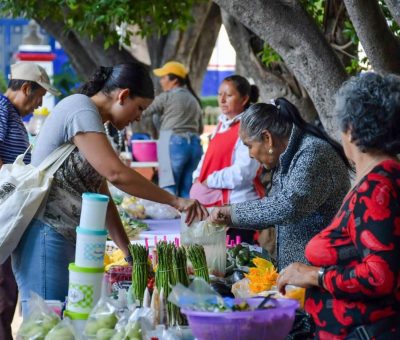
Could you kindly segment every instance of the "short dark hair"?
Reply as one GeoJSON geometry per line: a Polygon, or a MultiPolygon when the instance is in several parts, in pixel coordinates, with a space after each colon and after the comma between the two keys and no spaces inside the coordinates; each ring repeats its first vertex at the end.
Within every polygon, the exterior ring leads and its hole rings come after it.
{"type": "Polygon", "coordinates": [[[44,87],[41,86],[37,83],[33,81],[28,80],[12,79],[11,79],[8,84],[8,88],[12,90],[13,91],[17,91],[21,89],[24,83],[28,83],[30,86],[32,92],[34,92],[39,89],[44,87]]]}
{"type": "Polygon", "coordinates": [[[126,63],[113,66],[114,67],[99,67],[88,82],[87,82],[77,91],[90,97],[101,91],[106,94],[107,94],[118,88],[122,89],[126,88],[130,90],[130,98],[139,97],[154,99],[154,87],[148,69],[143,64],[137,63],[126,63]]]}
{"type": "Polygon", "coordinates": [[[370,150],[377,150],[392,155],[400,154],[400,78],[395,75],[388,75],[384,76],[373,72],[367,72],[351,78],[342,85],[336,96],[336,102],[335,109],[338,115],[341,130],[344,132],[350,131],[352,140],[362,152],[367,152],[370,150]]]}

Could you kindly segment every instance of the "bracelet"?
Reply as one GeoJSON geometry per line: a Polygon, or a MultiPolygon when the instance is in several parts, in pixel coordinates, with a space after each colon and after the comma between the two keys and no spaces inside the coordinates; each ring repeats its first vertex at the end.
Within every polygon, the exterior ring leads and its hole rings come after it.
{"type": "Polygon", "coordinates": [[[325,274],[326,268],[324,267],[320,267],[320,269],[318,271],[318,286],[322,288],[324,288],[324,286],[323,279],[325,274]]]}

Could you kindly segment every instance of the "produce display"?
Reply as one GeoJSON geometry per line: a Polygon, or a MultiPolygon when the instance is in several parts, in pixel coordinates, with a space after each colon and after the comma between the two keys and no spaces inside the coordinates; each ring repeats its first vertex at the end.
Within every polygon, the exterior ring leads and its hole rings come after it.
{"type": "Polygon", "coordinates": [[[114,329],[116,324],[118,321],[117,312],[115,306],[110,302],[106,299],[101,299],[95,307],[89,317],[86,323],[84,330],[84,335],[90,339],[102,340],[109,339],[114,335],[115,331],[114,329]]]}
{"type": "Polygon", "coordinates": [[[249,268],[249,273],[244,275],[250,280],[249,287],[250,291],[254,293],[258,293],[264,291],[269,290],[276,285],[276,281],[278,277],[278,273],[276,269],[273,264],[269,261],[262,258],[257,257],[252,260],[254,267],[249,268]]]}
{"type": "MultiPolygon", "coordinates": [[[[241,243],[227,250],[227,271],[235,268],[246,267],[254,267],[252,260],[257,257],[260,258],[260,257],[272,262],[272,259],[267,251],[260,247],[255,247],[247,244],[241,243]]],[[[246,270],[248,268],[242,268],[246,270]]]]}
{"type": "Polygon", "coordinates": [[[203,246],[195,244],[190,244],[187,249],[188,257],[190,261],[192,264],[195,276],[203,278],[206,282],[209,282],[209,276],[207,264],[206,257],[203,246]]]}
{"type": "MultiPolygon", "coordinates": [[[[165,299],[166,300],[171,290],[171,286],[174,286],[176,284],[176,280],[173,269],[173,254],[175,246],[173,243],[168,243],[163,241],[157,244],[157,249],[158,263],[156,271],[156,285],[159,292],[163,292],[165,299]]],[[[168,301],[166,305],[167,315],[167,321],[170,326],[177,324],[177,322],[181,320],[180,313],[179,309],[176,306],[169,302],[168,301]]],[[[163,303],[163,297],[160,297],[161,303],[163,303]]]]}
{"type": "Polygon", "coordinates": [[[45,340],[73,340],[77,339],[76,331],[70,321],[66,318],[60,322],[46,335],[45,340]]]}
{"type": "Polygon", "coordinates": [[[34,339],[43,340],[48,334],[60,321],[59,316],[52,311],[46,304],[44,300],[36,293],[31,293],[31,297],[28,302],[29,314],[27,318],[24,318],[23,322],[17,334],[17,338],[21,340],[30,340],[34,339]]]}
{"type": "Polygon", "coordinates": [[[148,225],[144,222],[131,217],[126,211],[121,208],[118,209],[121,221],[123,225],[125,231],[129,239],[135,239],[139,236],[140,232],[144,230],[148,230],[148,225]]]}
{"type": "Polygon", "coordinates": [[[132,256],[133,260],[132,273],[132,291],[134,295],[134,298],[139,300],[141,304],[143,304],[143,300],[148,278],[149,271],[148,268],[148,254],[149,256],[148,250],[144,246],[136,244],[132,244],[130,247],[130,252],[132,256]]]}

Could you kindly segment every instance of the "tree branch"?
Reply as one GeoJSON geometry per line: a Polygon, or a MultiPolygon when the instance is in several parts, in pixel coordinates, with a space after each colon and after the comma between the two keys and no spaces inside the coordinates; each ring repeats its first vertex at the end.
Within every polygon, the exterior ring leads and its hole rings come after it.
{"type": "Polygon", "coordinates": [[[254,39],[253,34],[240,23],[226,12],[222,10],[222,15],[223,23],[227,31],[230,41],[236,52],[237,61],[241,68],[241,74],[251,78],[260,89],[260,97],[262,101],[267,102],[271,99],[279,97],[285,97],[297,106],[305,119],[309,121],[315,118],[317,114],[312,102],[305,90],[298,83],[296,79],[285,66],[283,62],[279,62],[279,70],[276,72],[265,67],[260,61],[254,52],[251,43],[254,39]]]}
{"type": "Polygon", "coordinates": [[[339,138],[338,125],[332,114],[334,102],[334,95],[347,76],[343,65],[315,23],[302,7],[298,1],[276,0],[255,0],[251,1],[233,0],[213,0],[221,7],[269,44],[283,59],[296,78],[306,89],[319,113],[322,122],[326,130],[335,138],[339,138]]]}
{"type": "Polygon", "coordinates": [[[357,34],[364,49],[375,71],[383,73],[400,73],[400,44],[398,40],[391,31],[387,24],[386,19],[377,1],[373,0],[363,1],[365,0],[344,0],[349,16],[356,30],[357,34]]]}
{"type": "Polygon", "coordinates": [[[400,0],[385,0],[385,2],[389,10],[392,15],[394,20],[400,25],[400,0]]]}

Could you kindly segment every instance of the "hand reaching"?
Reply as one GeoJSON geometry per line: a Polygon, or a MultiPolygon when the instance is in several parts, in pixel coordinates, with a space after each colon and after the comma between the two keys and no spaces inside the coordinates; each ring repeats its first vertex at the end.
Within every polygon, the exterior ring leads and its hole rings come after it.
{"type": "Polygon", "coordinates": [[[230,206],[224,206],[222,207],[217,207],[212,210],[208,219],[211,223],[228,225],[226,226],[232,225],[231,214],[231,210],[230,206]]]}
{"type": "Polygon", "coordinates": [[[196,219],[200,221],[205,220],[208,216],[209,215],[207,209],[196,200],[192,199],[185,199],[177,197],[176,202],[174,205],[175,208],[181,212],[185,212],[186,214],[186,218],[185,222],[188,226],[189,225],[196,219]]]}

